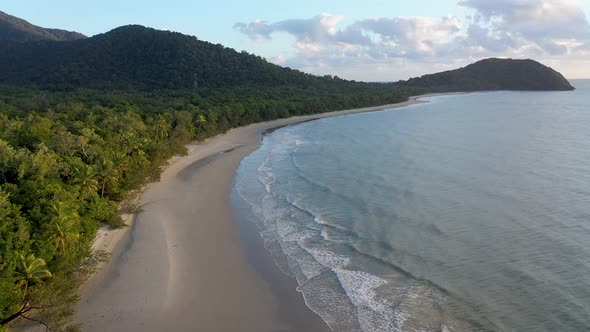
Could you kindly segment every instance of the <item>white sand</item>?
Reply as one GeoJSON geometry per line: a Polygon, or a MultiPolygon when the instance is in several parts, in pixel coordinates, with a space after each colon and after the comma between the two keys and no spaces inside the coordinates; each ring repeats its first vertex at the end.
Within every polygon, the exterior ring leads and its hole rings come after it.
{"type": "Polygon", "coordinates": [[[405,103],[296,117],[255,124],[235,129],[199,144],[190,144],[188,156],[173,159],[162,175],[160,182],[149,184],[141,198],[143,211],[136,216],[134,226],[122,230],[99,232],[96,247],[114,253],[112,259],[90,281],[83,291],[76,318],[84,324],[84,331],[266,331],[290,330],[277,318],[276,300],[263,280],[247,263],[234,220],[229,200],[235,172],[241,159],[256,149],[260,142],[261,132],[276,127],[314,119],[400,107],[419,102],[415,96],[405,103]],[[203,167],[196,167],[195,163],[204,158],[233,148],[237,149],[221,155],[203,167]]]}

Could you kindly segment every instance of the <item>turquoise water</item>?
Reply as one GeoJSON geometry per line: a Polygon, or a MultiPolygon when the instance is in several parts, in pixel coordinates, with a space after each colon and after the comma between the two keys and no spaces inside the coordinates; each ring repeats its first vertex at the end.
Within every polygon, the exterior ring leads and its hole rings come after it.
{"type": "Polygon", "coordinates": [[[572,81],[577,88],[575,92],[496,92],[426,98],[431,102],[393,110],[325,119],[283,128],[265,136],[260,149],[244,159],[238,171],[234,192],[252,207],[251,220],[258,225],[267,247],[283,271],[296,277],[308,306],[337,331],[590,331],[590,97],[590,81],[572,81]]]}

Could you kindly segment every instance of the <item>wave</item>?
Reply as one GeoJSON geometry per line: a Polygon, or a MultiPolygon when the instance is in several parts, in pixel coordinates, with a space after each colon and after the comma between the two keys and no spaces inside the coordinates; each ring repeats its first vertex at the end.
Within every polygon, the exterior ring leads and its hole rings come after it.
{"type": "Polygon", "coordinates": [[[295,277],[299,285],[297,290],[303,294],[307,306],[321,317],[335,331],[379,331],[432,330],[428,327],[438,326],[437,330],[459,330],[457,322],[447,317],[441,307],[447,299],[445,294],[432,286],[376,259],[369,263],[379,267],[374,270],[366,267],[367,257],[354,249],[353,243],[358,240],[357,235],[342,227],[322,218],[298,203],[291,194],[276,190],[281,180],[272,165],[286,160],[306,142],[288,129],[272,134],[273,143],[261,152],[259,166],[243,177],[256,177],[259,189],[255,183],[237,183],[235,188],[242,199],[249,203],[267,250],[271,253],[278,267],[285,273],[295,277]],[[429,309],[428,318],[424,318],[424,307],[429,309]]]}

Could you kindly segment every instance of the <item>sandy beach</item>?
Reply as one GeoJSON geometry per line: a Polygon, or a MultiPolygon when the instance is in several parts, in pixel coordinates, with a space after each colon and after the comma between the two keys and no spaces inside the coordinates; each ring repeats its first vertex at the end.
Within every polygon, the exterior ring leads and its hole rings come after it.
{"type": "Polygon", "coordinates": [[[188,146],[188,155],[172,159],[158,182],[149,184],[141,197],[142,211],[128,219],[131,226],[121,230],[100,232],[95,247],[112,253],[111,259],[83,288],[75,319],[83,324],[84,331],[330,331],[324,322],[306,307],[302,297],[296,290],[296,281],[280,273],[264,250],[254,228],[239,231],[229,198],[236,170],[242,158],[251,153],[259,146],[262,132],[282,126],[322,118],[401,107],[420,102],[413,96],[408,102],[381,106],[282,119],[241,127],[202,142],[188,146]]]}

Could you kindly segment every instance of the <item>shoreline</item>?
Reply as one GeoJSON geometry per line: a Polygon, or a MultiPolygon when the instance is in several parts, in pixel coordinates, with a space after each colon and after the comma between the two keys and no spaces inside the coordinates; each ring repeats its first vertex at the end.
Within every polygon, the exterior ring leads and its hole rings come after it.
{"type": "Polygon", "coordinates": [[[235,173],[242,159],[258,148],[264,134],[285,126],[324,118],[398,108],[426,102],[418,99],[446,94],[429,94],[409,98],[407,102],[286,118],[258,123],[233,129],[199,143],[189,143],[187,156],[173,157],[162,173],[160,181],[147,185],[140,198],[142,212],[124,218],[129,226],[118,230],[100,230],[93,247],[111,253],[111,259],[81,287],[81,297],[75,319],[84,324],[84,331],[126,331],[133,330],[154,331],[162,329],[183,330],[193,329],[219,331],[297,331],[307,329],[331,331],[326,324],[304,304],[302,295],[296,291],[297,282],[284,274],[282,278],[269,270],[270,253],[260,259],[262,238],[255,239],[251,225],[239,225],[229,198],[233,186],[235,173]]]}

